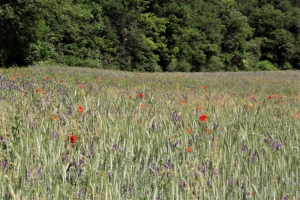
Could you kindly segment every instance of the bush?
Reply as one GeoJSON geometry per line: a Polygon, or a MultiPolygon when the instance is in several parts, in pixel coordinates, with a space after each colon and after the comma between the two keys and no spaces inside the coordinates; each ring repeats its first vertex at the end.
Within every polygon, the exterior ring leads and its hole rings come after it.
{"type": "Polygon", "coordinates": [[[270,62],[266,60],[262,61],[261,61],[256,64],[255,67],[256,70],[270,71],[274,71],[279,69],[277,68],[270,62]]]}

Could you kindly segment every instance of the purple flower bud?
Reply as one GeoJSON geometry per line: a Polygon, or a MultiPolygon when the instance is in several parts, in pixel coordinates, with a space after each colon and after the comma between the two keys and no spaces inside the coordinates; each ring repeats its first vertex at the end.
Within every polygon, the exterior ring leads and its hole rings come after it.
{"type": "Polygon", "coordinates": [[[199,174],[199,172],[197,170],[194,174],[194,177],[196,180],[199,174]]]}
{"type": "Polygon", "coordinates": [[[242,151],[245,151],[247,149],[247,145],[243,145],[242,147],[242,151]]]}
{"type": "Polygon", "coordinates": [[[214,168],[213,173],[217,175],[218,171],[217,168],[214,168]]]}
{"type": "Polygon", "coordinates": [[[264,139],[265,144],[266,143],[270,140],[266,137],[264,139]]]}
{"type": "Polygon", "coordinates": [[[278,142],[276,144],[276,150],[279,150],[281,148],[281,144],[282,143],[278,142]]]}
{"type": "Polygon", "coordinates": [[[174,145],[174,147],[178,147],[179,143],[179,141],[178,139],[174,145]]]}
{"type": "Polygon", "coordinates": [[[80,189],[79,193],[78,191],[78,198],[80,198],[82,194],[83,189],[80,189]]]}
{"type": "Polygon", "coordinates": [[[120,147],[116,144],[114,144],[113,147],[114,150],[118,150],[119,148],[120,147]]]}
{"type": "Polygon", "coordinates": [[[256,150],[255,150],[252,156],[253,161],[255,161],[257,157],[258,153],[256,150]]]}
{"type": "Polygon", "coordinates": [[[109,180],[113,179],[112,178],[112,172],[109,171],[108,174],[109,180]]]}
{"type": "Polygon", "coordinates": [[[42,171],[42,168],[39,168],[38,172],[37,170],[37,175],[40,175],[42,171]]]}

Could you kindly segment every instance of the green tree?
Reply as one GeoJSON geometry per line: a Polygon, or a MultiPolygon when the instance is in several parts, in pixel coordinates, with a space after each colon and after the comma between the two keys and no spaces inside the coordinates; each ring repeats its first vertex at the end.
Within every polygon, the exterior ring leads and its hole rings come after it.
{"type": "Polygon", "coordinates": [[[17,65],[24,65],[31,64],[34,60],[42,58],[47,55],[40,55],[38,54],[44,51],[39,48],[39,52],[34,57],[31,51],[35,50],[34,46],[37,45],[37,42],[42,35],[47,31],[47,28],[43,27],[43,22],[40,13],[38,12],[38,8],[33,0],[21,0],[17,1],[3,0],[0,3],[0,44],[1,42],[0,51],[0,65],[5,65],[7,66],[16,64],[17,65]]]}

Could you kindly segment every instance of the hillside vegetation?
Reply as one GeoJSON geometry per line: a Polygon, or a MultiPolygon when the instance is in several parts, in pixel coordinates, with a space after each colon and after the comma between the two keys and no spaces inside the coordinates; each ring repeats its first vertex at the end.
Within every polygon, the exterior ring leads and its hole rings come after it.
{"type": "Polygon", "coordinates": [[[0,66],[27,65],[38,61],[61,63],[73,66],[84,66],[100,68],[111,68],[132,71],[183,71],[187,72],[212,71],[269,70],[300,69],[300,5],[298,0],[186,0],[73,0],[0,0],[0,66]]]}

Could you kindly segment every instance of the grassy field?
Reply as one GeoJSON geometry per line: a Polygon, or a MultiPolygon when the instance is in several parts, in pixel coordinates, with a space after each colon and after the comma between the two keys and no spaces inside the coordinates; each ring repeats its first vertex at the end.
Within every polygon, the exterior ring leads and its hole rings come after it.
{"type": "Polygon", "coordinates": [[[134,73],[106,70],[82,68],[48,67],[19,68],[1,69],[0,76],[0,131],[0,199],[150,199],[157,200],[168,199],[300,199],[300,71],[215,73],[134,73]]]}

